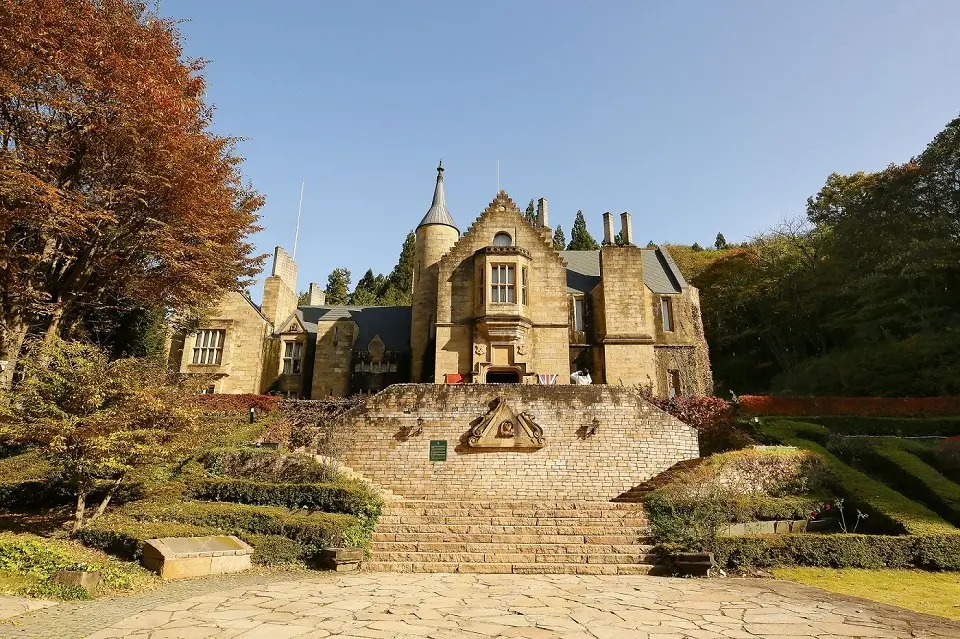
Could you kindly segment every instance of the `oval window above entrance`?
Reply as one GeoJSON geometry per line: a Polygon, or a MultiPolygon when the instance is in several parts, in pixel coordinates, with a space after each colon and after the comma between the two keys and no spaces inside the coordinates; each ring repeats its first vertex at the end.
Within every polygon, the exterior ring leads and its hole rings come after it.
{"type": "Polygon", "coordinates": [[[512,246],[512,239],[510,235],[503,232],[499,232],[494,236],[493,241],[493,246],[512,246]]]}

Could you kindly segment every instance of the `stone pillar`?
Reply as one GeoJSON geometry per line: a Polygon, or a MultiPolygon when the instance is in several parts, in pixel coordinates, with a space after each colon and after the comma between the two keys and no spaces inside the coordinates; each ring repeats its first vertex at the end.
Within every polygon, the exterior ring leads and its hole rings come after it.
{"type": "Polygon", "coordinates": [[[614,242],[614,224],[613,215],[610,211],[603,214],[603,226],[604,234],[603,245],[612,245],[614,242]]]}
{"type": "Polygon", "coordinates": [[[549,228],[548,211],[548,204],[546,198],[540,198],[537,202],[537,223],[540,228],[549,228]]]}
{"type": "Polygon", "coordinates": [[[627,212],[621,212],[621,232],[624,245],[634,245],[632,228],[631,215],[627,212]]]}
{"type": "Polygon", "coordinates": [[[309,298],[308,305],[313,306],[320,306],[325,305],[325,291],[316,283],[311,282],[309,285],[309,298]]]}

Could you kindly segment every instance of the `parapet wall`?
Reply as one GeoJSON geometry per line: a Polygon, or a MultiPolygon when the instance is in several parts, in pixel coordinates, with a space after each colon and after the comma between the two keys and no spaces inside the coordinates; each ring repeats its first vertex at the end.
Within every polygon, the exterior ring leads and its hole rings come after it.
{"type": "Polygon", "coordinates": [[[416,498],[608,501],[682,460],[698,457],[697,431],[643,400],[632,389],[606,386],[464,385],[396,384],[329,423],[325,429],[334,439],[339,460],[378,485],[405,497],[416,498]],[[512,417],[517,426],[516,439],[523,447],[510,448],[511,435],[504,438],[495,430],[512,417]],[[446,461],[430,461],[431,441],[446,441],[446,461]],[[469,435],[474,427],[487,428],[485,436],[475,438],[481,447],[471,447],[469,435]],[[491,423],[491,408],[499,397],[503,406],[491,423]],[[542,447],[529,436],[536,428],[542,429],[542,447]],[[491,444],[507,446],[497,448],[483,447],[491,444]]]}

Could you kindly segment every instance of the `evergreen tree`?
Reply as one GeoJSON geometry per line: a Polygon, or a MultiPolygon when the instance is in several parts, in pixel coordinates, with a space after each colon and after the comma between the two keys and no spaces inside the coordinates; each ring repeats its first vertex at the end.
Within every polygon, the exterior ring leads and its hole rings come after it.
{"type": "Polygon", "coordinates": [[[374,276],[372,269],[369,269],[360,279],[350,297],[350,304],[360,306],[373,306],[380,305],[380,300],[385,281],[385,277],[381,274],[374,276]]]}
{"type": "Polygon", "coordinates": [[[304,306],[309,305],[310,298],[309,291],[303,291],[298,294],[298,306],[304,306]]]}
{"type": "Polygon", "coordinates": [[[527,206],[524,214],[524,218],[532,225],[536,226],[537,218],[535,203],[533,199],[531,199],[527,206]]]}
{"type": "Polygon", "coordinates": [[[691,246],[692,251],[699,252],[704,250],[700,244],[696,242],[691,246]]]}
{"type": "Polygon", "coordinates": [[[563,231],[561,225],[557,225],[556,229],[553,236],[553,246],[555,250],[560,251],[565,249],[566,239],[563,231]]]}
{"type": "Polygon", "coordinates": [[[344,305],[348,303],[349,299],[349,287],[351,279],[351,274],[348,268],[342,267],[338,267],[332,271],[328,278],[327,284],[325,290],[327,304],[334,305],[344,305]]]}
{"type": "Polygon", "coordinates": [[[582,210],[578,210],[573,225],[571,233],[571,240],[566,250],[595,250],[599,249],[599,245],[589,233],[582,210]]]}
{"type": "Polygon", "coordinates": [[[391,306],[406,306],[412,304],[412,289],[416,239],[414,232],[409,232],[403,243],[397,265],[385,279],[380,296],[380,304],[391,306]]]}
{"type": "Polygon", "coordinates": [[[717,250],[725,250],[729,247],[725,238],[723,234],[718,232],[714,245],[717,250]]]}
{"type": "Polygon", "coordinates": [[[651,249],[657,249],[657,244],[653,241],[651,240],[647,243],[646,248],[651,249]]]}
{"type": "Polygon", "coordinates": [[[619,246],[625,245],[624,244],[624,243],[622,231],[619,231],[616,235],[613,240],[614,245],[619,246]]]}

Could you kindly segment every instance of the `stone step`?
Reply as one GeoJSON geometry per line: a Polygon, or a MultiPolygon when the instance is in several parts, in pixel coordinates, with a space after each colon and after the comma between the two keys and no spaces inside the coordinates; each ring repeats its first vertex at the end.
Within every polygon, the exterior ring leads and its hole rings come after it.
{"type": "Polygon", "coordinates": [[[556,510],[578,509],[597,510],[634,510],[643,507],[636,504],[622,503],[617,503],[609,501],[571,501],[567,500],[522,502],[501,500],[493,501],[488,500],[426,499],[416,499],[404,498],[396,502],[389,504],[389,508],[416,507],[445,508],[478,508],[495,510],[500,509],[525,509],[544,508],[556,510]]]}
{"type": "Polygon", "coordinates": [[[503,543],[514,544],[518,543],[541,544],[602,544],[616,545],[645,544],[650,542],[652,538],[643,531],[632,531],[628,529],[600,530],[595,533],[576,530],[579,534],[553,534],[557,529],[548,527],[538,530],[534,527],[519,527],[523,531],[477,533],[441,530],[434,531],[396,532],[378,527],[372,538],[374,542],[475,543],[503,543]]]}
{"type": "Polygon", "coordinates": [[[517,553],[528,554],[606,554],[610,553],[623,554],[649,554],[654,547],[649,544],[572,544],[528,543],[481,543],[459,542],[402,542],[373,540],[371,553],[376,554],[382,552],[466,552],[487,554],[500,552],[513,554],[517,553]]]}
{"type": "Polygon", "coordinates": [[[644,509],[635,504],[617,504],[602,502],[594,502],[583,504],[534,505],[528,504],[458,504],[460,505],[426,504],[419,502],[398,501],[386,506],[383,514],[404,514],[463,516],[481,515],[502,516],[518,515],[523,516],[554,516],[575,518],[580,517],[593,517],[614,518],[642,514],[644,509]]]}
{"type": "MultiPolygon", "coordinates": [[[[556,537],[560,536],[577,537],[646,537],[648,533],[648,526],[493,526],[489,524],[460,525],[440,524],[385,524],[377,523],[377,532],[390,535],[413,534],[466,535],[520,535],[540,537],[556,537]]],[[[561,543],[568,540],[562,540],[555,543],[561,543]]]]}
{"type": "Polygon", "coordinates": [[[596,574],[643,575],[647,574],[655,567],[650,564],[592,564],[574,563],[570,564],[556,563],[498,563],[414,562],[368,561],[363,563],[363,570],[367,572],[420,573],[490,573],[539,574],[596,574]]]}
{"type": "Polygon", "coordinates": [[[385,514],[380,516],[378,522],[384,524],[410,524],[415,525],[428,524],[516,526],[528,525],[543,526],[609,526],[613,525],[624,526],[646,526],[648,522],[645,517],[625,517],[614,520],[594,517],[572,518],[559,517],[487,516],[412,515],[404,514],[397,515],[385,514]]]}
{"type": "Polygon", "coordinates": [[[488,552],[389,552],[373,551],[371,555],[371,561],[426,563],[430,562],[451,563],[546,563],[581,564],[640,564],[655,563],[658,557],[652,553],[634,554],[610,553],[604,554],[588,554],[582,553],[554,554],[488,552]]]}

